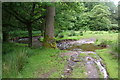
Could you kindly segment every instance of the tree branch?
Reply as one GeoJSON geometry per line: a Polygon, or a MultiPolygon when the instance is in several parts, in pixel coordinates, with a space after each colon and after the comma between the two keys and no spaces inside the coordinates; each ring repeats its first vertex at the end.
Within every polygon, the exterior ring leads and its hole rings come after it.
{"type": "Polygon", "coordinates": [[[13,10],[9,10],[5,8],[4,8],[6,12],[7,12],[13,16],[18,20],[23,23],[24,23],[25,25],[27,20],[15,11],[13,10]]]}
{"type": "Polygon", "coordinates": [[[33,17],[34,16],[34,12],[36,5],[34,2],[33,3],[30,15],[33,17]]]}
{"type": "Polygon", "coordinates": [[[41,16],[31,21],[32,23],[42,18],[45,18],[45,16],[41,16]]]}

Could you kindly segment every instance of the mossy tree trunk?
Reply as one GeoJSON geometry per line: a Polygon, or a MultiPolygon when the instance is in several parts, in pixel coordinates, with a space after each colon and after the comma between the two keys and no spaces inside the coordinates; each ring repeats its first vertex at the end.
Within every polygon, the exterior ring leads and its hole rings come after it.
{"type": "Polygon", "coordinates": [[[44,42],[43,43],[44,47],[51,48],[56,48],[56,42],[54,36],[54,23],[55,11],[55,7],[51,6],[47,7],[46,6],[46,11],[47,9],[46,14],[46,20],[45,24],[44,37],[44,42]]]}

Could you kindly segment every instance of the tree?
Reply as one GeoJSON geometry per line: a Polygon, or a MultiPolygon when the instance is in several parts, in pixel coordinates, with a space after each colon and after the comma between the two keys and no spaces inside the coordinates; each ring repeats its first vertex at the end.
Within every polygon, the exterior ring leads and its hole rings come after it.
{"type": "Polygon", "coordinates": [[[90,26],[91,30],[109,30],[109,29],[111,22],[109,17],[111,14],[108,7],[104,5],[100,4],[95,6],[94,7],[91,11],[89,16],[91,21],[90,22],[90,26]]]}
{"type": "Polygon", "coordinates": [[[56,13],[56,18],[57,16],[56,21],[56,29],[63,30],[67,30],[67,29],[71,30],[75,29],[79,30],[82,26],[80,26],[80,20],[81,22],[80,18],[81,20],[81,14],[83,14],[86,9],[83,3],[79,2],[75,2],[71,3],[67,2],[65,3],[61,3],[57,6],[55,7],[57,8],[56,13]]]}
{"type": "Polygon", "coordinates": [[[105,5],[109,7],[109,11],[111,12],[111,16],[110,16],[112,24],[117,24],[119,22],[117,21],[118,15],[118,8],[114,3],[113,1],[109,1],[111,2],[106,2],[105,5]]]}
{"type": "Polygon", "coordinates": [[[45,24],[46,22],[45,26],[44,39],[44,47],[49,47],[49,48],[53,47],[51,48],[56,48],[56,43],[54,37],[54,21],[55,11],[55,7],[51,6],[47,6],[46,9],[47,10],[46,13],[46,20],[45,24]]]}
{"type": "Polygon", "coordinates": [[[30,48],[32,45],[32,27],[34,23],[43,18],[44,18],[44,15],[42,15],[45,11],[45,9],[43,9],[40,3],[4,3],[3,6],[4,6],[3,9],[8,13],[14,17],[20,22],[25,25],[28,31],[29,38],[28,45],[30,48]]]}

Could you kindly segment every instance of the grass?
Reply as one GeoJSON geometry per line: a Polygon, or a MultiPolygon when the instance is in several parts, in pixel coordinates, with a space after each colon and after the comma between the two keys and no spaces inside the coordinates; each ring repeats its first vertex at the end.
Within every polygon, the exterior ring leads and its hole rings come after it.
{"type": "Polygon", "coordinates": [[[105,40],[112,41],[117,40],[118,36],[118,33],[110,33],[107,31],[89,31],[83,32],[83,36],[78,35],[79,33],[81,31],[74,31],[75,34],[78,34],[74,36],[68,36],[69,33],[71,33],[71,31],[67,31],[60,33],[65,36],[62,38],[56,37],[56,40],[60,40],[69,39],[76,39],[76,40],[84,38],[96,38],[96,39],[100,41],[98,42],[107,41],[105,40]]]}
{"type": "Polygon", "coordinates": [[[118,57],[119,57],[118,54],[120,54],[120,49],[119,51],[120,45],[119,47],[118,41],[115,42],[110,45],[110,52],[113,56],[118,57]]]}
{"type": "Polygon", "coordinates": [[[93,58],[96,59],[98,59],[97,55],[92,53],[89,53],[88,55],[93,58]]]}
{"type": "Polygon", "coordinates": [[[77,64],[74,68],[70,77],[71,78],[87,78],[88,76],[86,73],[86,67],[83,65],[85,65],[84,62],[79,62],[81,63],[77,63],[77,64]]]}
{"type": "Polygon", "coordinates": [[[64,68],[65,61],[63,61],[63,59],[59,57],[59,53],[64,52],[65,51],[61,51],[57,49],[47,49],[42,47],[40,48],[35,49],[31,49],[27,47],[25,47],[25,45],[17,43],[18,44],[14,43],[3,43],[3,64],[2,62],[3,68],[3,76],[1,77],[6,78],[31,78],[46,77],[42,75],[45,74],[49,72],[52,74],[48,75],[52,77],[52,78],[56,77],[54,78],[59,78],[62,73],[62,72],[64,68]],[[52,71],[54,70],[54,72],[50,72],[52,71]]]}
{"type": "Polygon", "coordinates": [[[33,53],[32,49],[31,49],[27,47],[22,47],[17,45],[13,43],[3,43],[3,48],[2,55],[3,53],[2,57],[3,61],[2,59],[3,72],[3,76],[1,77],[5,78],[9,77],[10,78],[15,78],[18,74],[20,70],[21,72],[22,67],[23,69],[24,64],[26,64],[28,58],[32,55],[33,55],[33,53]]]}
{"type": "Polygon", "coordinates": [[[79,67],[74,69],[71,77],[69,78],[86,78],[88,76],[85,74],[86,70],[85,72],[85,67],[79,67]]]}
{"type": "MultiPolygon", "coordinates": [[[[12,31],[9,33],[10,37],[11,40],[11,38],[20,37],[28,37],[28,31],[20,31],[16,30],[18,31],[12,31]]],[[[41,32],[39,31],[32,31],[32,36],[40,36],[41,34],[41,32]]]]}
{"type": "Polygon", "coordinates": [[[36,51],[37,53],[37,54],[29,58],[28,62],[29,63],[25,65],[25,66],[21,72],[18,77],[33,78],[37,78],[46,77],[42,75],[46,74],[47,76],[47,73],[51,73],[48,75],[53,78],[60,78],[60,74],[61,75],[64,68],[64,63],[66,63],[62,60],[63,59],[59,57],[59,53],[62,51],[55,49],[47,49],[44,48],[40,49],[36,51]]]}
{"type": "Polygon", "coordinates": [[[78,56],[85,57],[88,55],[84,53],[80,53],[80,55],[78,56]]]}
{"type": "Polygon", "coordinates": [[[104,60],[104,62],[106,65],[107,70],[109,74],[109,77],[112,78],[118,78],[118,60],[111,55],[108,51],[110,50],[106,49],[101,49],[103,50],[98,50],[96,51],[100,57],[104,60]]]}

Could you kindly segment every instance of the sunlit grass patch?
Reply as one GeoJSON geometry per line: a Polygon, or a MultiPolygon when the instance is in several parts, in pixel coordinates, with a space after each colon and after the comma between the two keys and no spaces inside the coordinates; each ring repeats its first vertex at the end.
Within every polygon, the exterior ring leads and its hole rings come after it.
{"type": "Polygon", "coordinates": [[[57,33],[63,35],[63,37],[62,38],[58,37],[56,37],[56,40],[60,40],[69,39],[76,39],[76,40],[84,38],[95,38],[99,40],[99,41],[108,40],[113,41],[117,39],[118,37],[118,33],[110,33],[107,31],[89,31],[83,32],[83,34],[81,37],[80,32],[81,31],[72,31],[74,32],[68,31],[63,31],[65,32],[57,33]],[[72,33],[70,34],[74,33],[76,35],[68,36],[69,33],[72,33]]]}

